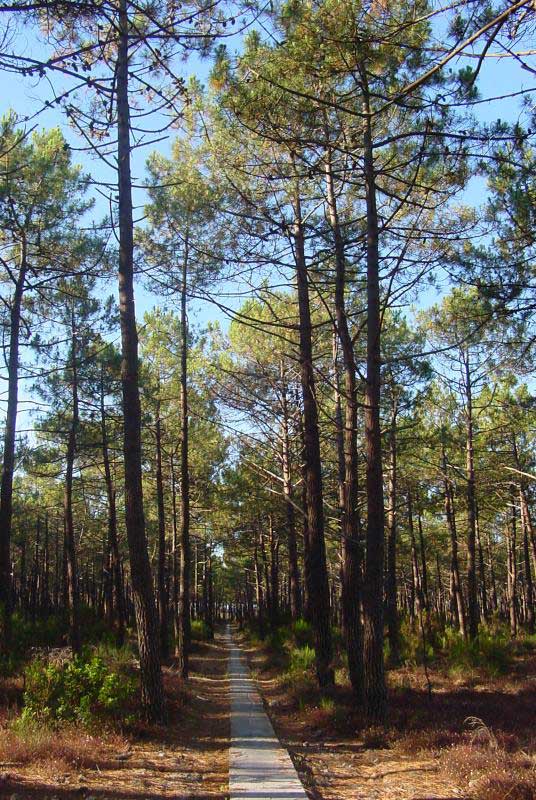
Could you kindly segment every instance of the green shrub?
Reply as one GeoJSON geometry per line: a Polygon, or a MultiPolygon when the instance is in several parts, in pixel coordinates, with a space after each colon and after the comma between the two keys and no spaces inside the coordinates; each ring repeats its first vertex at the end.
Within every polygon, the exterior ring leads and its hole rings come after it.
{"type": "Polygon", "coordinates": [[[266,646],[275,653],[283,653],[285,649],[285,645],[289,637],[288,629],[284,627],[279,627],[269,633],[265,640],[266,646]]]}
{"type": "Polygon", "coordinates": [[[487,630],[481,630],[477,637],[471,641],[467,641],[457,632],[451,630],[444,633],[443,647],[448,662],[452,671],[457,672],[463,672],[476,669],[481,670],[493,677],[506,673],[510,667],[512,653],[511,644],[506,635],[502,632],[495,635],[487,630]]]}
{"type": "Polygon", "coordinates": [[[315,666],[315,650],[307,645],[300,648],[292,648],[290,652],[290,663],[289,670],[291,673],[310,672],[315,666]]]}
{"type": "MultiPolygon", "coordinates": [[[[436,657],[436,651],[439,647],[436,630],[428,631],[423,642],[422,631],[419,625],[412,626],[408,619],[404,619],[401,624],[400,629],[400,640],[401,658],[404,663],[410,665],[422,665],[425,661],[428,663],[436,657]]],[[[386,661],[390,660],[390,651],[387,636],[384,643],[384,650],[386,661]]]]}
{"type": "Polygon", "coordinates": [[[211,632],[209,627],[205,621],[201,620],[193,620],[191,623],[191,636],[192,640],[197,641],[207,641],[211,639],[211,632]]]}
{"type": "Polygon", "coordinates": [[[313,646],[313,631],[310,623],[303,619],[297,619],[292,626],[292,634],[294,642],[298,647],[309,646],[313,646]]]}
{"type": "Polygon", "coordinates": [[[62,663],[53,663],[36,660],[30,663],[25,671],[25,688],[23,700],[24,705],[21,719],[21,723],[33,722],[51,725],[64,721],[78,722],[87,725],[99,716],[124,716],[125,708],[135,693],[134,681],[130,676],[111,671],[100,656],[81,656],[62,663]]]}

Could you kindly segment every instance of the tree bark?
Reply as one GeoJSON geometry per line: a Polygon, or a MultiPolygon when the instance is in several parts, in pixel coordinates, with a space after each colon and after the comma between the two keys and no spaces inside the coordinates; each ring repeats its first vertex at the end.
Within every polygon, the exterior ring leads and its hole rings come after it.
{"type": "Polygon", "coordinates": [[[508,610],[510,626],[510,632],[513,638],[517,636],[517,520],[514,485],[512,483],[511,490],[511,511],[510,522],[507,526],[507,594],[508,610]]]}
{"type": "Polygon", "coordinates": [[[467,488],[468,528],[467,550],[468,554],[467,573],[468,621],[468,635],[473,640],[478,634],[478,621],[479,615],[476,570],[476,510],[475,487],[473,421],[472,387],[469,352],[467,350],[464,355],[466,406],[466,466],[467,488]]]}
{"type": "Polygon", "coordinates": [[[181,302],[181,335],[182,339],[181,354],[181,393],[180,397],[181,407],[181,465],[180,524],[180,569],[179,592],[177,653],[179,671],[183,678],[188,678],[189,670],[190,628],[190,494],[189,467],[189,434],[188,411],[188,335],[187,302],[188,246],[188,235],[185,239],[185,250],[182,269],[181,302]]]}
{"type": "Polygon", "coordinates": [[[160,650],[162,658],[167,658],[169,651],[168,599],[166,581],[166,567],[167,555],[163,476],[162,467],[162,426],[160,412],[160,402],[158,398],[156,408],[155,438],[156,442],[156,486],[158,521],[158,583],[157,587],[160,643],[160,650]]]}
{"type": "Polygon", "coordinates": [[[329,220],[334,242],[336,272],[335,277],[335,306],[336,328],[342,351],[344,372],[344,407],[343,448],[344,477],[341,496],[342,504],[341,530],[342,536],[342,596],[343,628],[348,659],[349,675],[353,690],[359,699],[363,700],[363,634],[361,624],[362,542],[361,523],[358,510],[357,423],[357,403],[356,368],[353,341],[349,330],[345,299],[346,277],[346,262],[345,247],[339,219],[334,182],[331,151],[328,146],[325,159],[326,190],[329,220]]]}
{"type": "Polygon", "coordinates": [[[390,662],[393,667],[400,664],[401,657],[400,646],[400,629],[397,605],[397,536],[398,520],[397,505],[398,501],[397,482],[397,461],[396,422],[397,408],[394,402],[388,436],[389,459],[388,474],[388,504],[387,527],[388,534],[387,555],[386,586],[386,611],[390,662]]]}
{"type": "Polygon", "coordinates": [[[446,453],[444,443],[442,443],[442,466],[444,482],[445,502],[445,510],[450,537],[451,545],[451,577],[453,601],[458,623],[459,629],[464,639],[467,638],[467,633],[465,611],[465,606],[461,584],[458,554],[458,546],[456,524],[456,520],[454,510],[452,487],[448,475],[446,453]]]}
{"type": "Polygon", "coordinates": [[[529,546],[530,530],[524,505],[523,490],[521,486],[519,488],[519,494],[521,514],[521,521],[523,536],[523,555],[525,583],[525,595],[527,614],[527,629],[530,634],[534,633],[535,625],[534,592],[531,566],[530,559],[530,550],[529,546]]]}
{"type": "Polygon", "coordinates": [[[367,512],[365,574],[363,594],[365,711],[370,722],[384,723],[387,711],[387,696],[385,680],[383,648],[384,637],[383,628],[384,511],[381,430],[380,423],[381,375],[381,353],[380,349],[381,333],[379,252],[379,230],[376,200],[376,179],[373,154],[371,113],[368,92],[364,86],[363,118],[363,143],[367,222],[367,339],[366,382],[364,404],[366,455],[366,478],[367,512]]]}
{"type": "Polygon", "coordinates": [[[120,0],[118,53],[116,72],[118,188],[119,200],[119,297],[122,351],[121,373],[123,402],[124,432],[125,516],[131,571],[131,583],[138,635],[142,692],[142,703],[146,716],[153,721],[162,721],[165,715],[165,707],[159,648],[158,623],[146,537],[142,487],[141,430],[141,411],[139,391],[138,341],[135,312],[134,287],[132,186],[130,164],[130,117],[128,88],[129,48],[129,21],[126,0],[120,0]]]}
{"type": "Polygon", "coordinates": [[[110,563],[111,579],[113,590],[113,611],[117,623],[118,639],[119,646],[123,644],[125,635],[126,617],[121,574],[121,560],[118,543],[117,526],[116,492],[112,476],[109,452],[105,400],[104,373],[104,364],[101,364],[100,399],[101,433],[101,445],[108,505],[108,544],[110,555],[110,563]]]}
{"type": "Polygon", "coordinates": [[[310,307],[308,274],[305,253],[304,233],[299,190],[297,185],[294,201],[294,242],[300,326],[299,334],[300,352],[299,356],[303,404],[303,420],[306,490],[306,500],[308,563],[307,578],[309,582],[307,596],[311,623],[314,631],[317,679],[321,687],[330,686],[334,682],[332,640],[330,622],[330,605],[324,534],[324,518],[321,461],[312,349],[312,328],[310,307]]]}
{"type": "Polygon", "coordinates": [[[21,310],[28,265],[26,239],[22,236],[19,269],[10,311],[10,333],[8,371],[8,394],[4,438],[4,444],[0,493],[0,653],[5,654],[9,652],[11,640],[12,588],[11,563],[11,542],[13,483],[15,460],[15,445],[18,404],[19,352],[21,310]]]}
{"type": "Polygon", "coordinates": [[[75,460],[79,422],[78,378],[77,361],[77,342],[74,311],[71,312],[71,384],[72,398],[71,421],[69,430],[66,454],[66,469],[64,495],[64,514],[65,536],[67,568],[68,596],[71,646],[74,654],[78,654],[81,649],[79,614],[80,599],[79,594],[79,582],[72,502],[74,461],[75,460]]]}
{"type": "Polygon", "coordinates": [[[295,621],[301,616],[301,594],[296,532],[291,463],[289,433],[289,418],[287,389],[285,378],[283,361],[281,358],[280,370],[282,382],[282,450],[281,454],[282,462],[283,490],[285,501],[288,555],[289,561],[289,587],[291,619],[295,621]]]}

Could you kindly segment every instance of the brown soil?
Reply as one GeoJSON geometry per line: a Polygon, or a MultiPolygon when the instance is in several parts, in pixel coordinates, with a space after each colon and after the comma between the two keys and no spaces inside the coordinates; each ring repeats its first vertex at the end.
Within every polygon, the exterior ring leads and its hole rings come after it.
{"type": "Polygon", "coordinates": [[[352,712],[351,698],[347,689],[341,688],[334,690],[332,697],[333,705],[325,710],[318,705],[318,695],[304,693],[300,704],[280,679],[280,669],[269,665],[270,660],[263,651],[249,647],[247,651],[251,666],[255,671],[258,685],[278,735],[290,752],[297,769],[310,797],[316,800],[375,800],[443,800],[463,797],[459,786],[440,765],[437,753],[422,751],[408,753],[403,740],[382,731],[366,730],[358,716],[352,712]]]}
{"type": "Polygon", "coordinates": [[[56,736],[46,753],[46,745],[25,753],[12,750],[8,761],[5,757],[10,751],[4,747],[0,767],[0,797],[21,800],[73,800],[77,798],[100,800],[153,800],[172,797],[176,800],[223,800],[228,797],[228,768],[229,722],[227,667],[227,651],[218,636],[214,642],[197,645],[191,659],[191,677],[184,689],[172,664],[165,668],[165,684],[170,703],[169,721],[165,727],[140,727],[134,735],[93,737],[74,731],[70,741],[56,736]]]}

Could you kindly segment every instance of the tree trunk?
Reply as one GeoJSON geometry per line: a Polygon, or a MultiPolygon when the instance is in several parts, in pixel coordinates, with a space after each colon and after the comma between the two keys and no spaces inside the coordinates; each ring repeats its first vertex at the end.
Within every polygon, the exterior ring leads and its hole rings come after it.
{"type": "Polygon", "coordinates": [[[180,558],[180,567],[177,652],[179,671],[183,678],[188,678],[189,670],[190,624],[190,516],[189,459],[188,398],[188,335],[187,302],[188,240],[186,235],[182,274],[181,299],[181,334],[182,338],[181,357],[181,392],[180,396],[181,408],[181,471],[180,558]]]}
{"type": "Polygon", "coordinates": [[[367,513],[365,573],[363,594],[365,710],[370,721],[381,723],[385,720],[387,711],[387,697],[384,668],[383,645],[384,640],[383,625],[384,516],[381,429],[380,425],[381,367],[381,354],[380,347],[381,331],[378,222],[376,199],[376,179],[373,156],[371,115],[368,92],[364,88],[363,121],[364,174],[365,184],[367,220],[367,342],[365,404],[366,479],[367,513]]]}
{"type": "Polygon", "coordinates": [[[27,258],[26,239],[22,236],[19,269],[10,311],[10,333],[8,371],[8,393],[5,426],[1,484],[0,489],[0,654],[7,654],[10,648],[11,638],[12,588],[11,565],[11,539],[13,482],[15,459],[15,445],[18,402],[19,352],[21,311],[27,268],[27,258]]]}
{"type": "Polygon", "coordinates": [[[305,255],[304,233],[298,185],[294,201],[295,222],[294,227],[294,242],[300,326],[299,332],[300,352],[299,356],[303,402],[303,420],[306,490],[306,514],[307,518],[308,578],[309,582],[307,594],[311,624],[314,631],[317,679],[321,687],[330,686],[334,683],[332,640],[330,624],[330,606],[324,534],[324,519],[321,460],[312,349],[312,330],[309,295],[308,274],[305,255]]]}
{"type": "Polygon", "coordinates": [[[116,71],[118,185],[119,201],[119,297],[122,351],[121,377],[122,381],[124,432],[125,514],[131,571],[131,584],[137,625],[142,691],[142,703],[146,716],[154,721],[162,721],[165,715],[165,707],[159,648],[158,621],[153,591],[153,584],[147,548],[142,488],[141,430],[141,411],[139,391],[138,341],[135,312],[134,287],[132,189],[130,163],[130,117],[128,87],[129,49],[129,24],[126,0],[120,0],[118,53],[116,71]]]}
{"type": "Polygon", "coordinates": [[[357,402],[356,369],[353,341],[349,329],[345,303],[346,265],[345,247],[339,220],[333,176],[331,153],[328,147],[325,160],[326,183],[329,219],[334,241],[336,270],[335,283],[335,305],[336,327],[342,351],[344,371],[344,416],[343,441],[344,479],[342,487],[342,508],[341,529],[343,541],[342,552],[342,595],[343,627],[348,658],[349,675],[354,693],[361,699],[363,698],[363,635],[360,616],[362,559],[362,534],[358,506],[357,429],[357,402]]]}
{"type": "Polygon", "coordinates": [[[510,524],[507,525],[507,595],[510,630],[512,637],[517,637],[517,520],[514,487],[512,484],[511,489],[511,513],[510,524]]]}
{"type": "Polygon", "coordinates": [[[467,350],[464,356],[465,376],[466,408],[466,465],[467,487],[468,529],[467,551],[468,553],[467,574],[468,618],[468,633],[472,640],[478,635],[478,621],[479,615],[476,570],[476,510],[473,427],[472,388],[469,353],[467,350]]]}
{"type": "Polygon", "coordinates": [[[523,536],[523,555],[525,583],[525,599],[527,612],[526,616],[527,628],[530,634],[534,634],[535,626],[534,591],[531,566],[530,561],[530,552],[529,543],[530,531],[523,499],[523,490],[520,485],[519,492],[521,515],[521,521],[523,536]]]}
{"type": "Polygon", "coordinates": [[[158,518],[158,584],[157,588],[160,641],[160,650],[162,658],[166,658],[169,653],[168,599],[166,581],[166,562],[167,556],[163,477],[162,468],[162,429],[160,413],[160,399],[157,403],[155,431],[156,449],[156,487],[158,518]]]}
{"type": "Polygon", "coordinates": [[[79,421],[78,382],[77,359],[77,344],[74,311],[71,316],[72,333],[71,348],[71,382],[72,400],[71,421],[68,438],[66,456],[66,469],[64,493],[64,510],[68,592],[68,596],[71,646],[74,654],[78,654],[81,648],[79,614],[79,584],[72,501],[74,461],[76,453],[77,437],[79,421]]]}
{"type": "Polygon", "coordinates": [[[484,554],[481,536],[480,534],[479,513],[478,505],[475,501],[475,515],[476,537],[476,542],[478,555],[480,586],[481,605],[483,621],[487,621],[489,617],[488,598],[487,584],[485,566],[484,554]]]}
{"type": "Polygon", "coordinates": [[[301,616],[301,594],[296,535],[295,514],[293,499],[293,493],[289,433],[289,420],[287,390],[284,372],[283,360],[281,358],[280,371],[283,384],[282,391],[282,451],[281,455],[282,463],[283,491],[285,500],[287,541],[289,564],[289,589],[291,617],[294,622],[301,616]]]}
{"type": "Polygon", "coordinates": [[[397,411],[396,404],[393,405],[391,420],[388,437],[389,457],[388,480],[388,508],[387,525],[388,537],[386,583],[386,611],[390,662],[393,667],[400,664],[401,657],[400,648],[400,631],[397,604],[397,574],[396,561],[397,539],[397,505],[398,501],[397,490],[397,456],[396,433],[396,417],[397,411]]]}
{"type": "Polygon", "coordinates": [[[444,444],[442,442],[442,465],[444,482],[445,502],[445,509],[450,537],[451,543],[451,570],[452,596],[459,629],[464,639],[467,638],[465,607],[461,583],[458,556],[458,547],[456,523],[454,508],[452,487],[448,475],[446,454],[444,444]]]}
{"type": "Polygon", "coordinates": [[[118,644],[123,645],[125,634],[126,616],[121,575],[121,559],[119,550],[117,529],[116,493],[112,475],[109,455],[105,400],[104,373],[104,364],[101,365],[100,402],[102,453],[108,504],[108,544],[110,555],[110,563],[111,579],[113,590],[113,608],[118,630],[118,644]]]}

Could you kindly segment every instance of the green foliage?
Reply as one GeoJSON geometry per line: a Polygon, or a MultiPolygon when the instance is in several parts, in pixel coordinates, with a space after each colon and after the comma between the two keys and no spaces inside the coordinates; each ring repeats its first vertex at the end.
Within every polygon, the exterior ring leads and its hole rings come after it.
{"type": "Polygon", "coordinates": [[[295,647],[290,650],[290,665],[289,670],[291,673],[308,672],[314,669],[315,661],[315,653],[314,649],[307,645],[303,647],[295,647]]]}
{"type": "Polygon", "coordinates": [[[55,663],[36,660],[30,663],[25,671],[24,707],[21,717],[22,724],[34,723],[54,725],[60,722],[75,722],[87,725],[100,717],[124,717],[125,709],[135,692],[134,680],[124,673],[111,671],[101,656],[94,655],[90,657],[84,655],[62,663],[55,663]]]}
{"type": "Polygon", "coordinates": [[[202,620],[193,620],[191,623],[191,637],[193,641],[209,641],[212,637],[210,629],[206,622],[202,620]]]}
{"type": "Polygon", "coordinates": [[[46,648],[59,646],[63,643],[68,631],[68,623],[67,614],[51,615],[43,619],[30,620],[24,618],[19,612],[12,615],[12,647],[10,653],[0,658],[0,675],[5,677],[14,674],[20,670],[31,648],[46,648]]]}
{"type": "Polygon", "coordinates": [[[313,631],[310,623],[302,619],[298,619],[292,626],[292,632],[293,638],[297,646],[302,646],[307,645],[312,646],[313,642],[313,631]]]}
{"type": "Polygon", "coordinates": [[[480,670],[493,677],[506,673],[510,667],[512,654],[511,645],[504,633],[495,633],[485,630],[481,631],[474,641],[465,641],[460,634],[449,629],[445,633],[442,645],[451,671],[465,673],[469,670],[480,670]]]}

